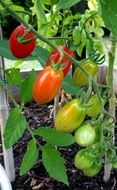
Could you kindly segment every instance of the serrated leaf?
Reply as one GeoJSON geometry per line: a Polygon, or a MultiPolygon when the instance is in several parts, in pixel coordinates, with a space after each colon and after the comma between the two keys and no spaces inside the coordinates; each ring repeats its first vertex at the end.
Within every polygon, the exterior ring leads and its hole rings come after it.
{"type": "Polygon", "coordinates": [[[82,90],[82,89],[78,87],[73,83],[72,79],[68,74],[64,79],[62,85],[62,89],[63,87],[64,91],[72,95],[76,95],[77,96],[81,94],[82,90]]]}
{"type": "Polygon", "coordinates": [[[117,36],[117,3],[115,3],[115,0],[99,0],[100,2],[102,12],[102,16],[104,20],[106,26],[111,32],[117,36]]]}
{"type": "Polygon", "coordinates": [[[12,109],[7,120],[4,133],[4,143],[6,148],[10,148],[13,144],[15,144],[20,137],[22,137],[23,134],[25,129],[26,129],[27,123],[25,118],[22,114],[19,108],[17,106],[16,108],[12,109]]]}
{"type": "Polygon", "coordinates": [[[66,133],[60,132],[55,129],[47,127],[40,127],[34,131],[34,135],[37,135],[43,137],[46,141],[48,143],[52,145],[61,146],[68,146],[74,143],[75,143],[75,139],[74,138],[70,133],[66,133]]]}
{"type": "Polygon", "coordinates": [[[21,88],[20,95],[21,101],[26,103],[27,102],[31,100],[32,98],[32,90],[33,84],[35,80],[36,77],[35,74],[34,70],[32,70],[29,75],[21,84],[21,88]]]}
{"type": "Polygon", "coordinates": [[[61,157],[60,152],[56,150],[52,147],[48,145],[47,145],[43,147],[42,152],[42,161],[44,165],[44,166],[51,177],[55,178],[55,179],[64,183],[67,185],[68,185],[68,181],[66,171],[66,169],[63,158],[61,157]]]}
{"type": "Polygon", "coordinates": [[[7,78],[8,82],[11,84],[15,84],[20,85],[23,79],[19,68],[12,68],[5,70],[5,71],[7,78]]]}
{"type": "Polygon", "coordinates": [[[32,139],[33,140],[29,141],[27,148],[27,150],[23,158],[20,169],[20,175],[22,175],[26,173],[32,168],[34,164],[36,164],[37,161],[39,156],[39,151],[38,151],[36,142],[32,139]]]}
{"type": "Polygon", "coordinates": [[[59,0],[58,5],[57,3],[57,8],[60,9],[67,9],[71,7],[80,2],[80,0],[66,0],[62,1],[64,0],[59,0]]]}

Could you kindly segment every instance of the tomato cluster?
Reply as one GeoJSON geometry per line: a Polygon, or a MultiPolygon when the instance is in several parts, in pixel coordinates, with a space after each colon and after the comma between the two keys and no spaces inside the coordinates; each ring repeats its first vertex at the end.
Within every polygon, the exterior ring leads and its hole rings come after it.
{"type": "MultiPolygon", "coordinates": [[[[89,176],[89,177],[97,175],[100,171],[104,162],[104,157],[106,153],[107,153],[111,163],[112,163],[113,168],[117,168],[116,151],[113,151],[113,148],[109,143],[107,139],[108,130],[107,120],[103,121],[99,120],[99,119],[101,115],[101,107],[99,99],[97,95],[98,94],[93,94],[86,104],[83,105],[80,99],[73,99],[67,103],[57,112],[54,123],[56,130],[63,132],[67,132],[73,133],[76,143],[84,149],[79,150],[74,159],[74,163],[75,165],[78,169],[83,171],[84,175],[89,176]],[[105,144],[106,142],[107,149],[105,149],[105,144]],[[89,116],[87,120],[87,117],[84,116],[89,116]]],[[[102,97],[102,102],[104,106],[105,102],[105,101],[102,97]]]]}
{"type": "MultiPolygon", "coordinates": [[[[39,104],[44,104],[49,102],[54,99],[54,98],[58,92],[61,87],[62,81],[63,81],[63,77],[69,72],[72,62],[67,58],[64,56],[61,58],[58,50],[53,50],[50,55],[46,63],[46,67],[44,69],[37,77],[37,78],[34,83],[33,88],[33,97],[35,101],[39,104]]],[[[71,56],[73,57],[74,56],[73,52],[70,51],[67,47],[68,46],[63,45],[59,47],[71,56]]]]}
{"type": "MultiPolygon", "coordinates": [[[[113,151],[113,149],[107,141],[108,128],[108,124],[105,118],[104,122],[100,118],[102,112],[102,108],[105,104],[105,100],[101,97],[101,103],[100,100],[99,93],[98,95],[91,91],[91,97],[86,98],[86,102],[81,99],[74,98],[63,106],[56,114],[54,122],[54,126],[57,131],[69,133],[73,133],[75,141],[80,146],[84,148],[78,151],[74,159],[75,167],[83,171],[84,175],[90,176],[94,176],[101,170],[105,153],[106,152],[114,168],[117,168],[116,151],[113,151]],[[106,144],[108,146],[105,148],[106,144]],[[88,119],[85,117],[88,116],[88,119]]],[[[46,66],[38,75],[33,85],[32,94],[33,98],[37,104],[44,104],[52,101],[57,94],[60,88],[64,78],[70,70],[72,63],[73,62],[63,55],[62,58],[58,50],[54,49],[50,54],[46,62],[46,66]]],[[[22,25],[19,25],[13,32],[10,38],[9,42],[11,51],[13,55],[17,58],[24,58],[30,55],[34,49],[36,45],[36,37],[33,33],[29,31],[22,25]]],[[[75,85],[81,88],[88,85],[89,80],[86,74],[82,71],[84,68],[86,72],[89,73],[92,78],[97,74],[98,70],[98,64],[90,59],[86,60],[82,63],[82,70],[78,66],[73,74],[72,81],[75,85]]],[[[74,57],[74,53],[65,45],[61,45],[58,49],[61,48],[61,50],[69,55],[69,56],[74,57]]]]}

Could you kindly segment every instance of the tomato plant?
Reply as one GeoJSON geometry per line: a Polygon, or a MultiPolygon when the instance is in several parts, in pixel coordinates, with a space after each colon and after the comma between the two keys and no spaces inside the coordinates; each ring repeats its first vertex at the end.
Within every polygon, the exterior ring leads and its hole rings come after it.
{"type": "Polygon", "coordinates": [[[83,108],[78,99],[74,99],[72,100],[62,107],[57,113],[55,119],[55,128],[59,131],[68,132],[72,132],[77,128],[78,128],[83,121],[85,117],[86,113],[85,112],[85,108],[83,108]]]}
{"type": "Polygon", "coordinates": [[[22,25],[20,25],[17,27],[15,29],[12,33],[10,37],[9,42],[10,49],[13,55],[17,58],[25,58],[31,54],[35,47],[36,43],[36,37],[32,32],[28,32],[25,36],[26,30],[27,30],[26,27],[21,24],[22,25]],[[22,42],[20,42],[20,38],[24,35],[25,35],[24,37],[22,42]]]}
{"type": "Polygon", "coordinates": [[[91,124],[90,122],[87,122],[83,124],[76,130],[75,135],[76,142],[81,146],[87,146],[91,145],[94,141],[96,136],[94,128],[91,124]]]}
{"type": "MultiPolygon", "coordinates": [[[[54,49],[51,53],[46,63],[46,65],[51,65],[52,61],[53,62],[56,64],[57,64],[60,58],[60,54],[58,50],[54,49]]],[[[61,64],[63,64],[63,70],[64,76],[68,73],[71,67],[72,63],[72,61],[71,61],[65,56],[63,56],[61,60],[61,64]]],[[[68,49],[69,48],[65,45],[61,45],[60,48],[65,52],[72,57],[74,57],[74,53],[68,49]]]]}
{"type": "Polygon", "coordinates": [[[91,167],[93,164],[95,160],[95,156],[88,150],[85,148],[86,149],[82,149],[76,154],[74,162],[75,163],[75,167],[81,170],[83,170],[91,167]]]}
{"type": "Polygon", "coordinates": [[[44,104],[50,102],[55,96],[58,92],[61,86],[61,85],[63,78],[63,72],[51,67],[52,66],[48,66],[40,73],[39,74],[36,79],[33,86],[33,90],[32,92],[34,100],[39,104],[44,104]]]}
{"type": "MultiPolygon", "coordinates": [[[[9,59],[14,57],[9,53],[12,53],[17,58],[24,58],[30,55],[35,47],[36,37],[40,39],[36,41],[41,46],[37,46],[33,56],[29,57],[34,60],[41,61],[46,66],[42,72],[37,76],[36,81],[34,70],[25,80],[18,69],[14,69],[7,72],[9,83],[17,85],[20,90],[20,100],[22,101],[17,103],[10,90],[4,82],[4,77],[0,79],[0,87],[2,86],[13,102],[14,107],[10,112],[8,119],[5,119],[6,125],[4,132],[4,140],[5,148],[9,148],[13,145],[23,136],[25,129],[27,129],[32,138],[28,144],[27,149],[22,162],[20,170],[21,175],[26,174],[37,161],[41,152],[43,164],[50,175],[56,179],[68,185],[66,170],[63,158],[58,150],[55,146],[68,146],[76,142],[81,146],[87,146],[87,148],[79,151],[76,155],[74,160],[76,168],[83,170],[85,176],[94,176],[99,172],[104,162],[105,166],[105,181],[108,181],[108,166],[110,163],[116,168],[116,158],[114,142],[115,114],[115,108],[116,100],[113,85],[113,73],[116,44],[117,26],[116,21],[117,9],[113,9],[116,5],[114,1],[108,3],[104,0],[95,1],[89,0],[87,1],[90,8],[86,10],[84,14],[76,13],[72,13],[71,7],[75,5],[75,1],[67,0],[69,1],[35,1],[31,10],[36,17],[36,24],[32,18],[28,20],[36,25],[33,27],[25,21],[26,17],[22,19],[13,9],[11,4],[6,3],[7,1],[0,0],[0,5],[9,13],[13,15],[22,24],[15,29],[11,36],[9,41],[11,52],[4,45],[7,42],[0,41],[0,55],[9,59]],[[27,122],[26,118],[23,114],[24,103],[32,99],[32,95],[37,104],[42,104],[50,102],[55,97],[54,111],[58,110],[58,113],[56,114],[53,127],[41,127],[33,131],[27,122]],[[98,65],[104,61],[103,39],[102,37],[105,31],[102,28],[106,26],[112,32],[111,47],[108,52],[109,64],[107,75],[107,84],[99,84],[94,78],[98,71],[98,65]],[[61,87],[67,92],[71,93],[71,101],[67,103],[59,110],[58,109],[60,97],[56,96],[61,86],[63,79],[65,84],[61,87]],[[108,96],[107,100],[109,103],[109,110],[105,109],[102,94],[106,91],[108,96]],[[77,67],[72,78],[70,75],[66,76],[72,65],[72,60],[76,67],[77,67]],[[46,145],[41,145],[37,136],[42,137],[46,141],[46,145]],[[59,50],[61,48],[64,57],[60,56],[59,50]],[[50,49],[54,49],[47,60],[50,49]],[[63,71],[55,69],[60,66],[63,71]],[[74,57],[74,50],[76,58],[73,59],[68,56],[74,57]],[[83,52],[85,56],[84,60],[82,59],[83,52]],[[3,43],[3,50],[1,47],[1,43],[3,43]],[[60,44],[66,44],[59,47],[60,44]],[[80,56],[81,61],[77,59],[80,56]],[[75,135],[69,134],[74,132],[75,135]],[[95,93],[91,98],[89,97],[95,93]],[[96,6],[92,6],[96,3],[96,6]]],[[[0,72],[1,77],[4,70],[4,65],[0,72]]],[[[1,106],[4,101],[1,100],[1,106]]],[[[1,95],[5,94],[4,91],[1,95]]],[[[3,106],[0,110],[2,111],[3,106]]]]}

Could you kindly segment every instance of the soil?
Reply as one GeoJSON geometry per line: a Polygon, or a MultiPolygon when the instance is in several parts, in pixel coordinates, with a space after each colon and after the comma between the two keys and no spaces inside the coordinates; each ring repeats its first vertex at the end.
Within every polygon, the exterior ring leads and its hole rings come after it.
{"type": "MultiPolygon", "coordinates": [[[[13,147],[15,163],[16,171],[16,178],[15,182],[12,183],[13,190],[117,190],[117,171],[112,169],[111,173],[111,177],[109,181],[110,182],[104,183],[103,178],[103,169],[97,176],[93,177],[88,177],[84,176],[82,172],[76,169],[73,163],[74,157],[79,148],[76,144],[68,147],[69,148],[61,148],[59,149],[63,156],[66,162],[67,171],[69,182],[69,187],[60,182],[57,181],[50,177],[43,166],[41,160],[39,160],[37,164],[28,172],[28,174],[21,176],[19,176],[19,169],[21,162],[21,161],[26,150],[26,146],[31,137],[29,133],[25,131],[23,138],[19,140],[17,144],[13,147]]],[[[26,104],[25,108],[24,109],[24,114],[26,115],[29,125],[34,129],[38,128],[40,126],[48,126],[52,125],[53,121],[52,119],[51,112],[52,106],[50,105],[45,105],[39,106],[37,105],[33,102],[26,104]]],[[[0,155],[0,162],[4,163],[3,162],[3,158],[1,153],[0,155]]],[[[2,151],[0,145],[0,152],[2,151]]],[[[43,140],[42,143],[44,143],[43,140]]]]}

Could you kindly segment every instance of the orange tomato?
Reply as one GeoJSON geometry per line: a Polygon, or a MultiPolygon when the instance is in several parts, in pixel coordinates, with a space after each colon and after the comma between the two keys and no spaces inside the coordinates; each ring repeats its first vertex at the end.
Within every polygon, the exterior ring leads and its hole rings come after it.
{"type": "Polygon", "coordinates": [[[53,68],[50,66],[46,66],[44,70],[38,75],[34,83],[33,88],[32,94],[34,99],[36,102],[36,103],[40,104],[44,104],[50,102],[55,96],[58,92],[60,88],[61,84],[63,80],[63,72],[54,68],[53,68]]]}

